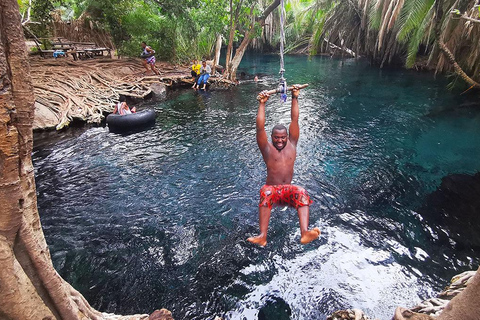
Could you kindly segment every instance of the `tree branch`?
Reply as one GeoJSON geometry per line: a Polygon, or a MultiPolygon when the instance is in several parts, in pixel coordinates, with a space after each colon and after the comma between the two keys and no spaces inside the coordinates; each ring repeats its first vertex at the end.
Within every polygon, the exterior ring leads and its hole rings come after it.
{"type": "Polygon", "coordinates": [[[473,87],[480,88],[480,84],[475,81],[466,74],[457,62],[453,54],[444,43],[440,30],[440,26],[443,15],[443,10],[442,6],[441,1],[435,1],[435,24],[434,29],[436,37],[436,40],[438,44],[440,49],[444,55],[448,62],[450,62],[453,66],[455,71],[462,79],[473,87]]]}
{"type": "Polygon", "coordinates": [[[479,19],[475,19],[470,17],[465,13],[459,18],[463,19],[476,23],[480,23],[480,20],[479,19]]]}

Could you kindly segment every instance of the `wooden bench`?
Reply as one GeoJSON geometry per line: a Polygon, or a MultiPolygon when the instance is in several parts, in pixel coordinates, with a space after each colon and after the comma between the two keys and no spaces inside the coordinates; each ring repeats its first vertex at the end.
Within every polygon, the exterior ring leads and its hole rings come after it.
{"type": "Polygon", "coordinates": [[[69,42],[68,43],[62,42],[52,42],[52,46],[55,47],[61,48],[68,47],[73,47],[73,43],[69,42]]]}
{"type": "Polygon", "coordinates": [[[111,57],[111,49],[109,48],[84,48],[79,50],[75,50],[71,52],[75,60],[78,58],[79,59],[88,59],[93,58],[97,56],[104,56],[111,57]]]}
{"type": "Polygon", "coordinates": [[[40,56],[44,58],[49,57],[53,57],[53,52],[55,52],[55,50],[49,50],[37,48],[39,53],[40,53],[40,56]]]}
{"type": "Polygon", "coordinates": [[[83,51],[93,54],[95,56],[103,56],[105,52],[107,56],[111,56],[111,49],[109,48],[87,48],[83,51]]]}
{"type": "Polygon", "coordinates": [[[38,38],[34,37],[35,41],[38,51],[43,58],[52,57],[58,57],[54,53],[58,50],[63,52],[66,58],[70,53],[74,60],[83,59],[93,58],[96,56],[106,56],[111,57],[111,49],[104,47],[97,47],[96,43],[90,42],[75,42],[69,41],[65,39],[57,38],[58,42],[52,42],[51,45],[52,45],[51,49],[42,49],[40,42],[38,38]]]}

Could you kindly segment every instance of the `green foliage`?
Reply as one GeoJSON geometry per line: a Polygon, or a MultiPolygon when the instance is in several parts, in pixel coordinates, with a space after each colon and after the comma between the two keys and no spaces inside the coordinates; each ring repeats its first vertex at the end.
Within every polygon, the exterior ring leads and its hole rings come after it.
{"type": "MultiPolygon", "coordinates": [[[[376,6],[372,6],[370,7],[369,18],[369,27],[373,30],[379,30],[381,25],[382,19],[382,11],[380,10],[376,10],[376,6]]],[[[378,0],[377,4],[381,9],[383,6],[383,1],[385,0],[378,0]]]]}
{"type": "Polygon", "coordinates": [[[93,19],[101,23],[112,35],[114,42],[118,49],[119,54],[129,56],[138,56],[141,49],[140,45],[143,40],[154,49],[158,58],[173,61],[185,61],[194,57],[205,56],[209,55],[217,33],[222,33],[225,28],[227,18],[225,12],[226,1],[204,0],[120,0],[68,0],[76,2],[76,16],[85,11],[93,19]]]}
{"type": "Polygon", "coordinates": [[[39,24],[35,24],[31,26],[31,30],[39,37],[50,37],[50,26],[53,19],[50,13],[54,10],[54,6],[51,0],[35,0],[32,5],[32,20],[40,23],[39,24]]]}
{"type": "Polygon", "coordinates": [[[17,0],[17,2],[19,6],[19,10],[23,18],[24,15],[25,17],[25,13],[29,6],[29,1],[27,0],[17,0]]]}
{"type": "Polygon", "coordinates": [[[408,53],[406,63],[405,63],[407,68],[411,68],[415,63],[419,47],[426,35],[428,35],[426,31],[428,25],[431,20],[431,16],[434,14],[432,9],[428,13],[428,14],[416,28],[412,34],[409,38],[408,43],[408,53]]]}
{"type": "MultiPolygon", "coordinates": [[[[222,34],[226,39],[229,31],[230,14],[228,10],[230,0],[35,0],[35,15],[42,24],[45,32],[33,31],[40,37],[49,37],[48,26],[51,20],[51,13],[55,8],[65,21],[82,15],[87,23],[92,19],[95,25],[108,31],[111,35],[120,55],[137,57],[141,51],[141,42],[144,41],[155,50],[157,58],[173,61],[186,61],[192,58],[211,58],[217,35],[222,34]]],[[[252,18],[260,15],[263,10],[262,5],[270,4],[273,0],[233,0],[234,4],[241,4],[235,36],[235,41],[241,41],[244,34],[251,26],[252,18]]],[[[261,35],[262,27],[256,23],[251,37],[257,37],[261,35]]],[[[28,0],[17,0],[24,11],[28,8],[28,0]]]]}
{"type": "Polygon", "coordinates": [[[420,26],[424,23],[428,14],[432,11],[435,0],[409,0],[411,1],[406,1],[404,6],[401,11],[399,20],[400,30],[397,36],[399,41],[406,42],[413,33],[418,30],[420,26]]]}
{"type": "Polygon", "coordinates": [[[134,56],[138,56],[142,53],[141,42],[145,42],[155,50],[157,58],[163,58],[165,54],[164,44],[162,47],[161,39],[167,39],[172,40],[172,36],[168,33],[168,19],[157,14],[149,8],[147,4],[138,2],[134,8],[118,18],[118,23],[115,28],[117,36],[116,38],[119,55],[134,56]]]}
{"type": "Polygon", "coordinates": [[[310,54],[315,55],[321,43],[323,38],[325,20],[330,12],[339,4],[335,1],[305,0],[289,0],[285,7],[287,15],[287,20],[285,28],[286,38],[286,53],[297,48],[306,46],[310,46],[310,54]]]}

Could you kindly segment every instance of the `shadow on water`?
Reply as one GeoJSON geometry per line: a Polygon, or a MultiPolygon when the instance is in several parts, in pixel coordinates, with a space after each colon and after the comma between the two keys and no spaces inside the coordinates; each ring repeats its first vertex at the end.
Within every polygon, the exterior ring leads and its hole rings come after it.
{"type": "MultiPolygon", "coordinates": [[[[172,311],[176,319],[212,319],[217,315],[230,319],[322,319],[338,308],[360,308],[373,317],[389,319],[397,305],[411,306],[440,289],[454,273],[477,267],[479,237],[471,232],[468,241],[461,241],[461,230],[453,227],[458,219],[447,203],[452,196],[441,187],[442,178],[454,174],[471,176],[480,170],[480,116],[473,110],[464,113],[436,112],[456,105],[456,97],[445,90],[446,82],[433,80],[431,75],[401,70],[379,70],[353,60],[341,61],[325,58],[286,57],[288,83],[310,83],[309,88],[301,92],[300,137],[293,183],[304,185],[312,197],[310,224],[322,230],[321,239],[305,246],[299,244],[298,217],[293,209],[277,208],[273,211],[269,229],[269,242],[266,248],[257,248],[245,241],[258,230],[258,190],[264,182],[266,171],[255,141],[256,93],[277,86],[278,56],[247,56],[242,68],[246,81],[233,89],[202,92],[186,90],[171,91],[166,102],[155,105],[156,123],[148,129],[126,135],[110,133],[107,127],[86,127],[58,133],[36,133],[33,157],[36,173],[38,205],[45,234],[56,269],[99,310],[123,314],[146,313],[163,307],[172,311]],[[257,83],[248,79],[255,74],[262,75],[257,83]],[[436,215],[440,210],[445,218],[436,215]]],[[[267,127],[290,121],[290,105],[281,103],[279,97],[272,97],[267,105],[267,127]]]]}

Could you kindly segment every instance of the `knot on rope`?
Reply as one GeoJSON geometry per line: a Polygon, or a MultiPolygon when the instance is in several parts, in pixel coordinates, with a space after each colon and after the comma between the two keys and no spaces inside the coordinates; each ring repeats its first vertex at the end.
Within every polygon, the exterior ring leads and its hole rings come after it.
{"type": "Polygon", "coordinates": [[[283,78],[283,75],[280,81],[279,91],[281,94],[281,98],[283,102],[286,102],[287,98],[287,84],[286,79],[283,78]]]}

